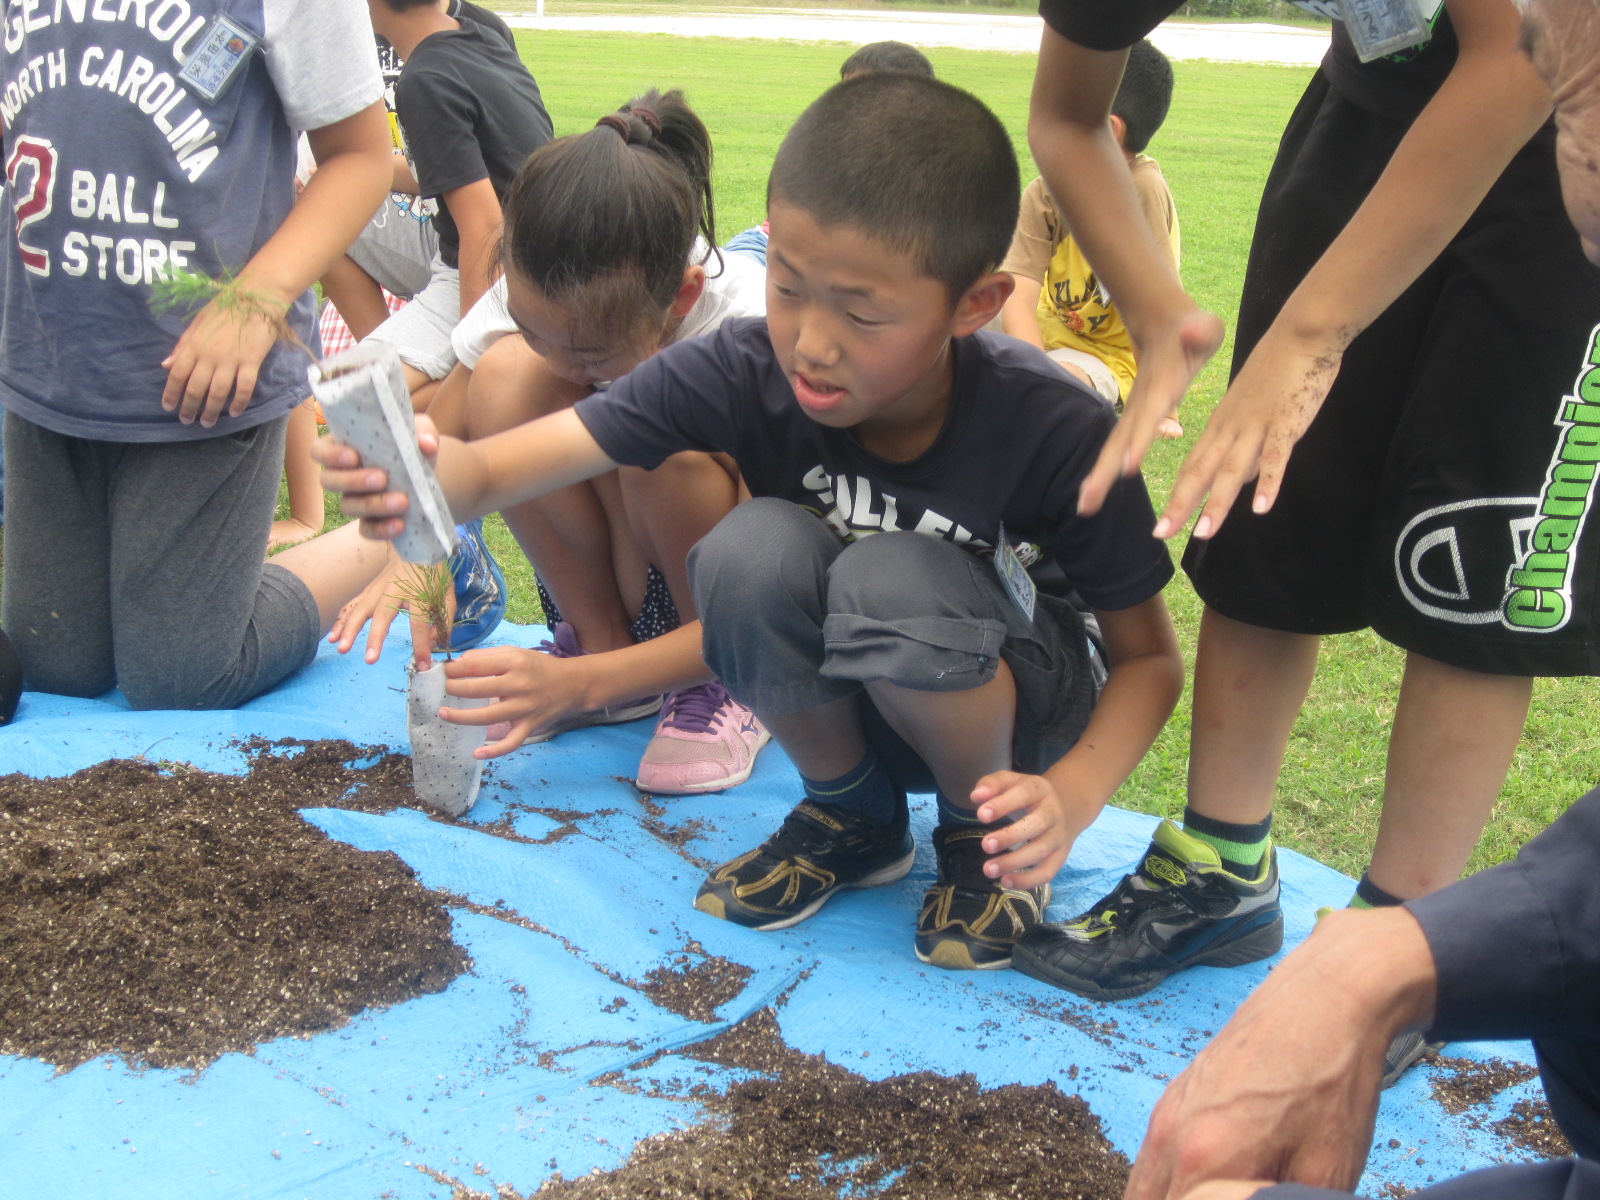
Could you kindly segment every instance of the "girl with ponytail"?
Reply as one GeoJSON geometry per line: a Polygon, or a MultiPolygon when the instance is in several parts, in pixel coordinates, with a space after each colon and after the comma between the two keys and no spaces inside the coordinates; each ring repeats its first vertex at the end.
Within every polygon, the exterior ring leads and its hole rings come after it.
{"type": "MultiPolygon", "coordinates": [[[[558,139],[531,155],[506,193],[500,280],[457,328],[454,341],[461,364],[429,412],[443,432],[477,439],[560,410],[616,380],[667,344],[713,331],[726,319],[765,314],[765,267],[747,256],[716,250],[709,133],[679,91],[651,91],[603,118],[586,133],[558,139]]],[[[699,627],[685,567],[688,550],[748,494],[727,456],[688,451],[649,472],[630,467],[508,509],[503,516],[536,570],[552,637],[542,652],[507,646],[476,649],[446,665],[451,679],[496,678],[499,702],[490,709],[444,709],[447,718],[475,724],[494,714],[484,758],[581,726],[628,721],[661,711],[637,776],[642,790],[665,793],[712,792],[744,781],[768,735],[755,717],[708,677],[699,655],[699,627]]],[[[387,627],[379,588],[353,606],[333,636],[346,650],[369,615],[378,641],[387,627]]]]}

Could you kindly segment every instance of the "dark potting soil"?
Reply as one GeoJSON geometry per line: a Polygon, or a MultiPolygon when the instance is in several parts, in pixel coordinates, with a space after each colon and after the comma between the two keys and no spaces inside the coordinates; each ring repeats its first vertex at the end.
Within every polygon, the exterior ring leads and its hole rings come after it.
{"type": "MultiPolygon", "coordinates": [[[[1432,1065],[1450,1071],[1451,1075],[1436,1074],[1431,1081],[1434,1096],[1449,1113],[1455,1115],[1490,1101],[1508,1088],[1527,1082],[1538,1075],[1537,1069],[1529,1065],[1493,1058],[1480,1062],[1467,1059],[1435,1055],[1426,1060],[1432,1065]]],[[[1547,1101],[1541,1098],[1520,1100],[1513,1104],[1511,1115],[1491,1123],[1491,1128],[1513,1148],[1538,1157],[1553,1158],[1571,1155],[1574,1151],[1554,1119],[1547,1101]]]]}
{"type": "Polygon", "coordinates": [[[1472,1107],[1489,1101],[1510,1087],[1526,1082],[1537,1076],[1537,1068],[1521,1063],[1511,1063],[1498,1058],[1479,1061],[1456,1057],[1435,1055],[1425,1060],[1440,1069],[1430,1080],[1433,1095],[1447,1113],[1458,1115],[1472,1107]]]}
{"type": "Polygon", "coordinates": [[[60,779],[0,776],[0,1052],[39,1058],[66,1070],[101,1055],[117,1055],[138,1066],[201,1068],[222,1054],[285,1035],[306,1035],[341,1026],[356,1012],[441,990],[471,963],[452,938],[451,917],[397,855],[366,852],[330,838],[298,816],[297,808],[330,806],[382,812],[414,801],[405,756],[373,757],[346,741],[254,743],[250,773],[239,777],[137,760],[113,760],[60,779]],[[275,755],[270,749],[303,744],[299,754],[275,755]]]}
{"type": "Polygon", "coordinates": [[[1523,1100],[1514,1103],[1511,1115],[1494,1123],[1493,1128],[1513,1146],[1538,1157],[1555,1158],[1570,1156],[1576,1152],[1555,1121],[1548,1103],[1543,1100],[1523,1100]]]}
{"type": "MultiPolygon", "coordinates": [[[[972,1075],[950,1077],[924,1072],[875,1081],[784,1043],[774,1013],[768,1007],[715,1038],[686,1048],[678,1055],[751,1073],[719,1094],[702,1079],[673,1079],[674,1095],[694,1097],[711,1113],[708,1121],[644,1140],[621,1168],[565,1181],[558,1175],[532,1194],[544,1200],[827,1200],[866,1194],[886,1200],[1114,1200],[1122,1195],[1130,1164],[1112,1148],[1086,1103],[1051,1084],[983,1089],[972,1075]]],[[[484,1196],[514,1197],[504,1185],[484,1196]]],[[[470,1197],[481,1194],[463,1185],[456,1195],[470,1197]]]]}

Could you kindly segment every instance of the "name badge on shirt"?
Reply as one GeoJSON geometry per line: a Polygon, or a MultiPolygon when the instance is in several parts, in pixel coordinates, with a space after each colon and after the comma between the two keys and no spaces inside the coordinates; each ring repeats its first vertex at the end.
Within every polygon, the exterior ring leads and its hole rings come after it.
{"type": "Polygon", "coordinates": [[[235,80],[260,41],[257,36],[225,15],[219,14],[214,19],[180,72],[180,78],[207,101],[214,103],[235,80]]]}
{"type": "Polygon", "coordinates": [[[1360,60],[1366,62],[1416,46],[1427,40],[1431,32],[1431,19],[1440,6],[1433,0],[1337,0],[1338,10],[1360,60]]]}
{"type": "Polygon", "coordinates": [[[1035,585],[1009,541],[1002,523],[999,529],[993,561],[1001,582],[1013,603],[1030,622],[1034,619],[1037,590],[1035,585]]]}

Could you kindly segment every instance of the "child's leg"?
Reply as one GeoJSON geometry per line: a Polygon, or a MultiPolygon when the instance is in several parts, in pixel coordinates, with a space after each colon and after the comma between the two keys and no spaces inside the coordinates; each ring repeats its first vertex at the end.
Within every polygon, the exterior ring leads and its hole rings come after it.
{"type": "Polygon", "coordinates": [[[711,872],[695,902],[699,910],[757,929],[781,929],[808,918],[839,890],[874,886],[903,877],[915,859],[903,792],[892,783],[870,749],[858,709],[858,682],[829,679],[823,673],[827,575],[842,546],[823,523],[797,506],[771,498],[757,498],[737,507],[691,552],[689,569],[702,622],[704,658],[735,697],[760,713],[801,772],[807,796],[765,844],[711,872]]]}
{"type": "MultiPolygon", "coordinates": [[[[619,486],[613,476],[566,488],[504,511],[506,522],[585,651],[598,652],[632,645],[630,622],[642,603],[648,562],[629,531],[619,486]]],[[[470,437],[484,437],[569,406],[571,394],[550,386],[553,378],[538,357],[518,338],[507,336],[485,351],[473,373],[465,412],[470,437]]]]}
{"type": "MultiPolygon", "coordinates": [[[[660,569],[680,621],[687,623],[699,618],[688,577],[687,555],[739,502],[742,485],[736,468],[726,456],[687,452],[675,455],[653,471],[625,467],[617,472],[625,506],[640,550],[660,569]]],[[[653,793],[690,794],[724,790],[747,780],[758,754],[770,736],[766,728],[716,680],[667,694],[652,738],[640,762],[637,778],[640,788],[653,793]]]]}
{"type": "Polygon", "coordinates": [[[354,524],[286,551],[275,560],[263,563],[283,456],[285,418],[236,434],[190,442],[115,446],[115,472],[111,484],[110,602],[118,683],[136,708],[222,708],[235,706],[269,688],[312,659],[320,637],[339,610],[387,562],[387,545],[362,539],[354,524]]]}
{"type": "Polygon", "coordinates": [[[4,565],[4,625],[21,659],[27,689],[76,696],[96,696],[115,684],[109,577],[111,515],[107,512],[108,465],[103,462],[108,444],[64,437],[8,412],[4,413],[7,502],[4,565]]]}
{"type": "Polygon", "coordinates": [[[1289,633],[1233,620],[1207,606],[1203,612],[1196,657],[1188,782],[1188,810],[1212,821],[1247,826],[1265,821],[1271,814],[1276,786],[1291,732],[1314,676],[1320,639],[1314,635],[1289,633]]]}
{"type": "Polygon", "coordinates": [[[290,510],[288,519],[274,522],[269,538],[269,547],[294,545],[320,533],[325,521],[324,494],[319,481],[319,467],[310,456],[317,434],[314,401],[309,399],[290,414],[286,432],[284,464],[290,510]]]}
{"type": "Polygon", "coordinates": [[[338,311],[357,342],[364,339],[387,320],[391,315],[378,282],[348,255],[335,262],[324,275],[321,281],[324,296],[338,311]]]}
{"type": "Polygon", "coordinates": [[[1466,671],[1411,652],[1408,658],[1391,734],[1381,820],[1368,878],[1384,892],[1407,901],[1457,881],[1492,811],[1520,739],[1531,695],[1532,678],[1466,671]]]}

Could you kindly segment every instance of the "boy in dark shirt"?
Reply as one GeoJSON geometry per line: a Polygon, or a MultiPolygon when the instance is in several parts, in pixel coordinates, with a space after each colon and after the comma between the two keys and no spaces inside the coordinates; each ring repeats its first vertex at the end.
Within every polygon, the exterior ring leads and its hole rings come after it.
{"type": "Polygon", "coordinates": [[[553,129],[536,83],[505,37],[502,24],[484,24],[472,11],[451,17],[444,0],[367,0],[374,30],[391,44],[404,63],[396,89],[396,107],[414,180],[396,178],[395,187],[438,203],[433,218],[440,247],[428,287],[369,336],[394,346],[404,362],[413,393],[446,375],[455,362],[449,336],[456,323],[488,287],[503,192],[527,155],[550,140],[553,129]]]}
{"type": "MultiPolygon", "coordinates": [[[[905,792],[938,790],[937,877],[917,924],[918,957],[944,967],[1004,968],[1016,939],[1040,921],[1052,879],[1072,845],[1149,747],[1176,703],[1183,672],[1161,593],[1172,566],[1148,532],[1152,514],[1141,480],[1124,480],[1092,519],[1076,516],[1076,491],[1114,420],[1111,412],[1030,346],[979,331],[1004,305],[1012,280],[997,270],[1016,220],[1020,187],[1008,134],[974,97],[933,79],[881,73],[839,83],[804,113],[779,150],[769,185],[768,318],[726,323],[718,334],[673,345],[573,409],[469,445],[443,439],[439,476],[459,515],[489,511],[625,464],[652,467],[685,448],[730,452],[756,499],[736,508],[691,555],[706,667],[760,716],[798,767],[807,796],[765,844],[712,871],[695,902],[701,910],[760,930],[788,927],[808,917],[836,892],[899,880],[914,860],[905,792]],[[1107,679],[1076,598],[1090,606],[1104,639],[1107,679]]],[[[444,711],[448,719],[478,725],[530,713],[507,688],[538,692],[540,680],[478,674],[470,658],[448,666],[452,695],[502,697],[486,708],[444,711]]],[[[399,497],[360,495],[346,501],[375,537],[397,533],[399,497]]],[[[618,687],[656,691],[699,682],[694,678],[647,678],[650,644],[616,653],[635,656],[618,687]]],[[[513,270],[507,272],[509,308],[521,324],[543,299],[513,270]]],[[[385,485],[380,471],[328,470],[328,487],[364,493],[385,485]]],[[[329,468],[356,464],[348,446],[320,451],[329,468]]]]}

